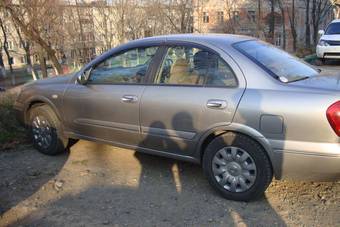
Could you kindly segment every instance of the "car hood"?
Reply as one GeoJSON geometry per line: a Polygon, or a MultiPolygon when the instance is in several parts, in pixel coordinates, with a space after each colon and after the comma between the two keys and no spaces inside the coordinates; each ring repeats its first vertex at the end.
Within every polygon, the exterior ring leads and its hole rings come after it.
{"type": "Polygon", "coordinates": [[[74,73],[70,73],[72,74],[61,75],[52,77],[39,80],[34,81],[33,84],[37,85],[50,84],[64,84],[68,83],[71,78],[76,74],[74,73]]]}
{"type": "Polygon", "coordinates": [[[340,41],[340,34],[335,34],[333,35],[324,35],[320,38],[323,40],[336,41],[340,41]]]}
{"type": "Polygon", "coordinates": [[[321,72],[321,74],[317,76],[311,77],[307,79],[291,83],[293,85],[300,86],[308,88],[314,88],[326,90],[335,91],[340,91],[340,73],[336,74],[331,74],[333,75],[327,74],[322,74],[321,72]]]}

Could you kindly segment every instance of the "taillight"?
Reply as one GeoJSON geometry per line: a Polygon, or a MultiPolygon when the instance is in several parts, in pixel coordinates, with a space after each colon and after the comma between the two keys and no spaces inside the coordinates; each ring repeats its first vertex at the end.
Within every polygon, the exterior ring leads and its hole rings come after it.
{"type": "Polygon", "coordinates": [[[340,100],[332,105],[327,109],[327,117],[330,124],[338,136],[340,137],[340,100]]]}

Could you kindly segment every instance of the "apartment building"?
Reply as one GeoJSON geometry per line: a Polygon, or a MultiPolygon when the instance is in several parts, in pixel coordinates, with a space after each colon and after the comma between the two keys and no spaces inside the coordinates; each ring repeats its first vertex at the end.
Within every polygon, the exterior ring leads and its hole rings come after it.
{"type": "MultiPolygon", "coordinates": [[[[169,10],[168,6],[161,3],[157,5],[117,5],[104,0],[90,1],[64,4],[61,17],[62,33],[60,41],[54,45],[61,63],[69,65],[80,66],[109,49],[123,42],[133,39],[149,36],[173,33],[187,32],[204,33],[232,33],[257,37],[270,42],[289,51],[293,51],[293,39],[290,20],[294,14],[295,25],[297,33],[297,47],[305,46],[306,14],[305,0],[282,0],[283,13],[277,4],[273,13],[269,0],[192,0],[193,5],[188,11],[185,30],[179,28],[184,24],[181,20],[183,9],[177,6],[169,10]],[[270,35],[270,22],[274,17],[274,36],[270,35]],[[170,23],[169,18],[174,15],[178,16],[170,23]],[[178,26],[176,30],[173,25],[178,26]]],[[[8,36],[8,46],[14,67],[22,67],[27,61],[25,53],[11,20],[6,15],[2,15],[8,36]]],[[[321,21],[320,29],[324,28],[335,16],[340,16],[340,0],[329,0],[334,2],[334,8],[321,21]]],[[[31,59],[33,64],[38,62],[39,47],[30,42],[31,59]]],[[[8,61],[4,51],[0,51],[6,67],[8,66],[8,61]]],[[[0,39],[3,44],[3,35],[0,31],[0,39]]]]}
{"type": "MultiPolygon", "coordinates": [[[[282,5],[275,4],[274,12],[273,14],[269,0],[195,0],[194,23],[194,31],[200,33],[231,33],[257,37],[261,39],[272,43],[289,51],[293,52],[293,39],[290,21],[294,16],[297,38],[297,47],[303,47],[305,43],[306,17],[306,5],[304,0],[294,0],[294,6],[292,0],[282,0],[282,5]],[[270,36],[270,24],[272,18],[275,18],[274,23],[274,36],[270,36]],[[284,9],[282,13],[281,8],[284,9]]],[[[320,29],[322,28],[334,18],[334,14],[331,9],[321,21],[320,29]]],[[[310,23],[313,21],[310,17],[310,23]]]]}

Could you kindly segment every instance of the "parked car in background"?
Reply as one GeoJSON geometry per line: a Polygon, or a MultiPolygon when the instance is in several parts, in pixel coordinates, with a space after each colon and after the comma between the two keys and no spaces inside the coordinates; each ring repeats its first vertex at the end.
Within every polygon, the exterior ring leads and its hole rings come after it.
{"type": "Polygon", "coordinates": [[[326,30],[321,30],[320,29],[319,34],[321,37],[319,42],[317,45],[316,49],[317,57],[324,61],[326,59],[340,59],[340,19],[339,19],[332,21],[328,26],[326,30]]]}
{"type": "Polygon", "coordinates": [[[292,177],[305,180],[332,180],[340,178],[340,86],[338,77],[322,75],[317,70],[289,54],[266,43],[250,37],[230,35],[197,35],[189,34],[154,37],[133,41],[113,49],[95,59],[78,72],[69,76],[40,80],[24,86],[15,104],[18,116],[28,127],[35,147],[44,154],[55,155],[65,150],[71,139],[83,139],[125,147],[141,152],[174,158],[201,164],[211,185],[227,199],[247,201],[258,197],[263,194],[274,176],[278,179],[292,177]]]}

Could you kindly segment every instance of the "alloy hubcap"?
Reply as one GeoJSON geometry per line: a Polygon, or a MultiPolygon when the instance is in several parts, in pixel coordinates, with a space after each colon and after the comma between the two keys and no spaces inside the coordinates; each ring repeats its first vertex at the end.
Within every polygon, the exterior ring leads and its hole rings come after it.
{"type": "Polygon", "coordinates": [[[49,147],[51,145],[52,139],[52,130],[49,123],[45,117],[41,116],[37,116],[33,119],[32,124],[32,131],[34,142],[40,147],[45,149],[49,147]]]}
{"type": "Polygon", "coordinates": [[[255,163],[252,157],[244,150],[240,148],[234,147],[225,147],[218,151],[215,155],[212,161],[212,167],[214,176],[216,180],[222,187],[231,192],[243,192],[251,188],[254,183],[256,178],[257,168],[255,163]]]}

